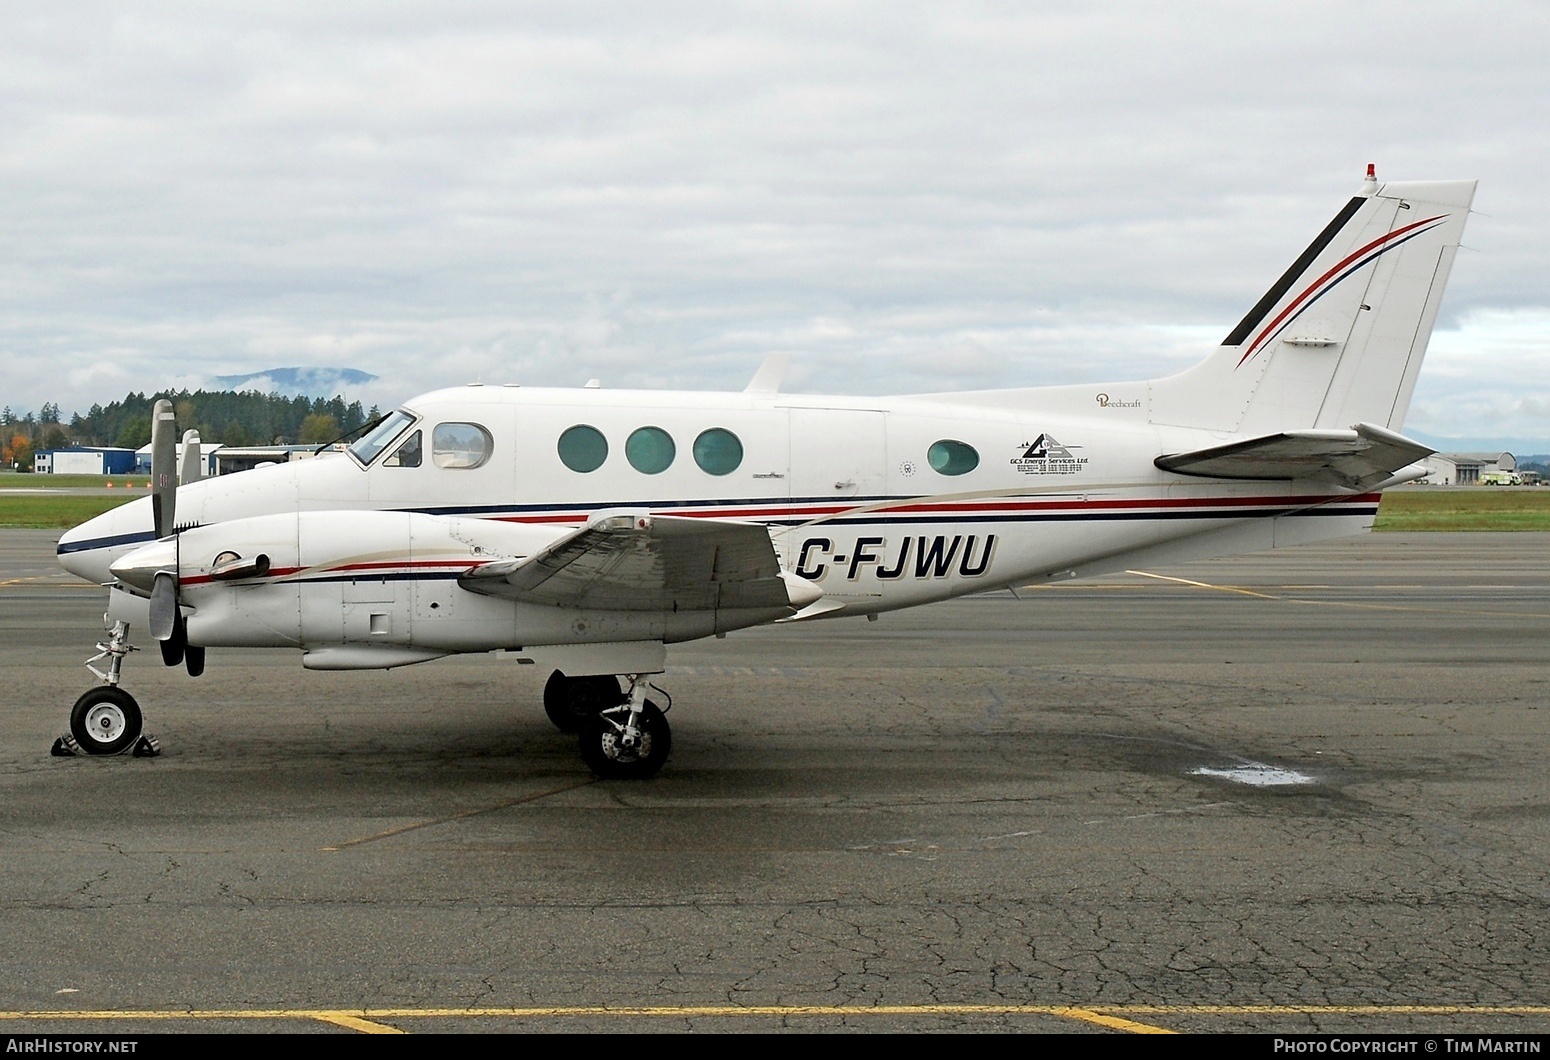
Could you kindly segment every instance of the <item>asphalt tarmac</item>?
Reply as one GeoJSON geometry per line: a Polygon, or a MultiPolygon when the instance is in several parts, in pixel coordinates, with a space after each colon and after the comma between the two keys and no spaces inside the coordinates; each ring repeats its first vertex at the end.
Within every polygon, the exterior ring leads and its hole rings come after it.
{"type": "Polygon", "coordinates": [[[674,754],[652,782],[595,782],[539,707],[544,674],[488,655],[383,673],[308,673],[293,652],[212,651],[203,678],[164,668],[153,650],[130,657],[126,679],[165,750],[158,759],[50,758],[99,633],[104,593],[61,574],[51,559],[56,531],[0,531],[0,1033],[169,1031],[848,1030],[1550,1032],[1550,666],[1550,534],[1398,534],[950,603],[866,621],[848,619],[753,631],[675,649],[660,684],[673,698],[674,754]]]}

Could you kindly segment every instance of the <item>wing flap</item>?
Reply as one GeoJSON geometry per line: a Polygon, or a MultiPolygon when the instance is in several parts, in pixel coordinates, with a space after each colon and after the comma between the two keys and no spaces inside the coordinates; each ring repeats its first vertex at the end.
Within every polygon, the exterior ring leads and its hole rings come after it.
{"type": "Polygon", "coordinates": [[[1189,452],[1159,456],[1154,462],[1157,467],[1180,474],[1231,479],[1321,479],[1352,490],[1365,490],[1393,478],[1396,472],[1434,453],[1434,449],[1374,424],[1360,423],[1350,430],[1319,430],[1291,431],[1189,452]]]}
{"type": "Polygon", "coordinates": [[[725,520],[659,516],[643,511],[612,511],[599,512],[584,526],[529,557],[487,563],[462,575],[458,582],[471,591],[528,602],[573,608],[625,611],[710,611],[734,608],[791,608],[807,587],[805,581],[795,585],[782,573],[768,530],[763,525],[725,520]]]}

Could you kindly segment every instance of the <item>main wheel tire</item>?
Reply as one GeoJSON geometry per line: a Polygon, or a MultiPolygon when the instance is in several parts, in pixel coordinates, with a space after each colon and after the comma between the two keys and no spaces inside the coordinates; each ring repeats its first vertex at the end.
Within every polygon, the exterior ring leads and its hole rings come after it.
{"type": "Polygon", "coordinates": [[[562,733],[578,733],[587,719],[622,702],[624,697],[616,677],[610,675],[570,677],[559,671],[554,671],[545,686],[543,699],[546,715],[562,733]]]}
{"type": "Polygon", "coordinates": [[[102,756],[119,754],[131,747],[140,736],[143,728],[142,714],[134,698],[115,685],[91,689],[77,700],[71,712],[70,725],[72,736],[87,755],[102,756]]]}
{"type": "Polygon", "coordinates": [[[650,700],[644,703],[638,722],[641,733],[640,747],[627,749],[620,746],[620,729],[628,711],[621,710],[592,715],[583,722],[579,737],[579,749],[585,764],[599,777],[605,779],[646,779],[655,775],[663,766],[671,750],[671,730],[664,713],[650,700]]]}

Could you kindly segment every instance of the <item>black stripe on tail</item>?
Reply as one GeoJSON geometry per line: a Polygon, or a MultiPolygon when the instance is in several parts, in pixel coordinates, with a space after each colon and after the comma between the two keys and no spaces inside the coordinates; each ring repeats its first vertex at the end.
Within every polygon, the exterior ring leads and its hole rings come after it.
{"type": "Polygon", "coordinates": [[[1368,199],[1362,196],[1352,198],[1224,340],[1222,346],[1237,346],[1242,344],[1249,334],[1281,299],[1287,291],[1306,270],[1368,199]]]}

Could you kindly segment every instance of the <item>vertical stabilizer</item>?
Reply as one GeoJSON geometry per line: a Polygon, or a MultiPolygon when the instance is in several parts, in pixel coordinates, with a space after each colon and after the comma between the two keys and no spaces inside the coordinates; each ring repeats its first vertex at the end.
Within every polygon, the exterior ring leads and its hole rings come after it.
{"type": "Polygon", "coordinates": [[[1181,374],[1149,383],[1152,422],[1250,435],[1309,428],[1348,428],[1360,421],[1398,430],[1402,425],[1476,186],[1474,181],[1386,183],[1369,180],[1239,323],[1210,358],[1181,374]]]}

